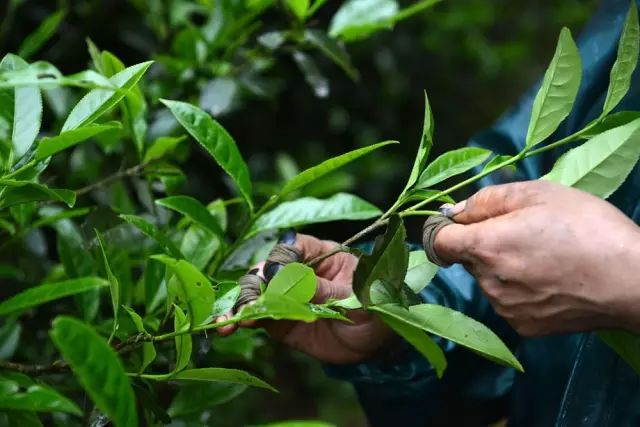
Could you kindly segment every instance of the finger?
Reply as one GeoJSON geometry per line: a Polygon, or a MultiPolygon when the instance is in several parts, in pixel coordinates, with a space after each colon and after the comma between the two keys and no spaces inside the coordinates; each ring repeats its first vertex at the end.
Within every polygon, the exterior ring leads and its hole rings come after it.
{"type": "Polygon", "coordinates": [[[339,243],[323,240],[321,240],[309,235],[299,233],[296,238],[295,245],[301,252],[305,261],[307,261],[317,257],[331,250],[336,247],[339,243]]]}
{"type": "Polygon", "coordinates": [[[467,262],[471,260],[471,255],[476,237],[475,234],[475,227],[458,224],[454,223],[441,228],[434,238],[433,245],[433,250],[441,260],[447,264],[462,263],[467,262]]]}
{"type": "Polygon", "coordinates": [[[346,298],[350,296],[352,292],[351,286],[345,286],[342,282],[329,280],[318,276],[317,281],[317,285],[316,292],[311,301],[312,303],[320,304],[332,299],[338,300],[346,298]]]}
{"type": "Polygon", "coordinates": [[[483,221],[495,217],[500,216],[537,203],[537,196],[540,186],[533,182],[521,182],[485,187],[466,200],[458,203],[452,207],[444,210],[444,214],[460,224],[469,224],[483,221]]]}
{"type": "MultiPolygon", "coordinates": [[[[238,327],[237,324],[231,324],[218,327],[216,331],[220,336],[226,336],[230,335],[236,331],[238,327]]],[[[232,312],[227,313],[227,314],[217,317],[215,321],[216,323],[225,322],[232,317],[232,312]]]]}

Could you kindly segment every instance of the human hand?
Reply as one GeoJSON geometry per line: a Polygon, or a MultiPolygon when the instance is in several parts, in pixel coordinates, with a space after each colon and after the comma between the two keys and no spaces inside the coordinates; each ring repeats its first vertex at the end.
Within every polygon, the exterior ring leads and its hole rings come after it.
{"type": "Polygon", "coordinates": [[[441,229],[436,236],[433,247],[439,257],[447,262],[463,264],[476,278],[498,314],[505,318],[521,335],[532,336],[607,328],[622,328],[640,333],[640,228],[612,205],[584,192],[543,181],[532,181],[486,187],[467,200],[445,210],[445,214],[457,222],[441,229]]]}
{"type": "MultiPolygon", "coordinates": [[[[329,319],[321,319],[312,323],[272,320],[255,322],[250,321],[224,326],[218,329],[218,333],[223,336],[233,333],[239,326],[250,327],[262,326],[275,338],[296,349],[304,352],[324,362],[340,364],[360,362],[373,356],[393,334],[377,317],[363,310],[352,310],[347,315],[353,323],[329,319]]],[[[352,294],[352,276],[359,260],[349,253],[338,253],[317,264],[314,269],[318,279],[317,290],[312,302],[321,303],[331,299],[344,299],[352,294]]],[[[338,243],[316,239],[310,235],[298,234],[294,244],[301,253],[304,260],[310,260],[333,249],[338,243]]],[[[257,266],[257,274],[264,278],[264,262],[257,266]]],[[[223,321],[231,317],[232,312],[216,320],[223,321]]]]}

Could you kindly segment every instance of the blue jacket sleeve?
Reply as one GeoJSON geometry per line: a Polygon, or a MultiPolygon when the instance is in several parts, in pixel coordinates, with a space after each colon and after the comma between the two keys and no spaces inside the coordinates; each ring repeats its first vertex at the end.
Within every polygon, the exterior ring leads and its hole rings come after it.
{"type": "MultiPolygon", "coordinates": [[[[438,380],[433,369],[420,355],[404,343],[405,349],[393,358],[382,358],[355,365],[327,366],[326,370],[331,376],[351,381],[355,387],[372,426],[400,425],[404,427],[431,425],[484,425],[505,415],[507,399],[516,374],[513,370],[493,364],[446,340],[439,340],[448,360],[448,367],[443,378],[438,380]]],[[[617,41],[621,32],[628,5],[626,0],[605,0],[584,29],[578,43],[583,61],[583,79],[572,113],[549,140],[557,140],[580,129],[600,113],[606,94],[610,69],[617,51],[617,41]]],[[[496,315],[471,276],[459,264],[439,271],[435,279],[420,294],[422,301],[444,305],[465,313],[491,328],[517,353],[519,339],[510,327],[496,315]]],[[[539,87],[539,82],[492,127],[474,137],[468,144],[487,148],[499,154],[515,154],[520,151],[524,143],[534,97],[539,87]]],[[[494,174],[481,181],[481,186],[516,180],[536,179],[549,169],[562,151],[553,151],[525,160],[514,175],[504,172],[494,174]]],[[[640,73],[635,72],[631,90],[619,109],[638,109],[640,98],[640,73]]]]}

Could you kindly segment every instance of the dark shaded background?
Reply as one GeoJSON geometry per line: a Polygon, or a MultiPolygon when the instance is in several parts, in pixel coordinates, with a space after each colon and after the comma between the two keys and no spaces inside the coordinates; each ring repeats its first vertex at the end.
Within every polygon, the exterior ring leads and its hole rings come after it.
{"type": "MultiPolygon", "coordinates": [[[[235,138],[265,196],[278,176],[275,164],[279,153],[288,155],[303,169],[334,155],[385,139],[398,139],[402,144],[366,157],[333,177],[337,187],[355,193],[381,207],[390,205],[404,184],[412,164],[420,133],[423,113],[423,89],[428,91],[436,122],[436,154],[463,145],[470,136],[492,123],[518,96],[540,76],[553,53],[557,35],[564,24],[576,34],[598,2],[573,0],[553,1],[467,0],[447,1],[399,25],[395,29],[347,46],[362,77],[354,83],[338,67],[318,57],[318,64],[331,83],[328,97],[317,99],[290,57],[281,53],[272,72],[276,93],[270,98],[244,97],[233,110],[217,118],[235,138]]],[[[7,16],[8,2],[0,2],[0,53],[15,51],[24,37],[58,7],[65,6],[69,12],[59,31],[36,58],[50,61],[67,73],[83,70],[90,64],[84,39],[89,36],[100,48],[112,51],[130,65],[170,51],[171,47],[159,42],[138,9],[126,1],[12,1],[19,4],[13,16],[7,16]]],[[[349,386],[326,380],[319,367],[302,356],[292,356],[277,346],[261,346],[245,359],[250,367],[253,360],[270,360],[265,370],[274,378],[274,385],[283,391],[277,396],[251,390],[230,404],[220,406],[210,424],[230,426],[288,418],[318,418],[346,426],[363,425],[364,420],[349,386]]],[[[189,175],[188,192],[206,200],[230,194],[220,172],[206,155],[193,155],[186,169],[189,175]]],[[[326,238],[342,240],[360,229],[361,223],[318,225],[307,231],[326,238]]],[[[324,29],[340,2],[329,2],[312,24],[324,29]]],[[[197,99],[199,87],[175,87],[176,97],[197,99]]],[[[417,237],[419,221],[409,223],[409,236],[417,237]]],[[[278,21],[267,17],[262,25],[277,27],[278,21]]]]}

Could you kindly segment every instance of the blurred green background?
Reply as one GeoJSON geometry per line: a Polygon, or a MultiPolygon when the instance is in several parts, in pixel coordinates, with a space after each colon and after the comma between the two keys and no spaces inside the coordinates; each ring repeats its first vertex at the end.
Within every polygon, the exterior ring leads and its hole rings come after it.
{"type": "MultiPolygon", "coordinates": [[[[356,82],[323,56],[310,52],[322,76],[314,91],[286,49],[276,50],[270,59],[245,51],[250,62],[230,63],[232,67],[253,66],[253,70],[223,73],[225,46],[219,50],[220,58],[209,55],[203,61],[191,37],[190,28],[212,25],[199,11],[206,1],[134,0],[111,0],[45,1],[9,0],[0,4],[0,54],[16,51],[22,40],[57,9],[67,12],[55,36],[30,60],[43,59],[54,63],[66,74],[86,69],[90,60],[84,39],[89,38],[100,48],[112,51],[128,65],[154,58],[158,64],[149,73],[144,91],[152,99],[164,97],[194,101],[209,109],[234,137],[250,166],[258,190],[267,198],[275,185],[291,176],[297,168],[305,168],[334,155],[386,139],[398,139],[402,144],[363,158],[310,192],[321,197],[342,189],[353,192],[383,208],[392,203],[408,175],[420,134],[423,112],[423,89],[428,91],[436,122],[436,154],[463,145],[468,138],[497,119],[541,74],[551,57],[561,26],[567,26],[576,34],[597,5],[595,0],[528,1],[484,0],[446,1],[368,39],[346,46],[361,77],[356,82]]],[[[326,379],[320,366],[301,355],[294,355],[263,338],[256,347],[253,332],[245,332],[231,341],[203,340],[200,351],[207,352],[213,346],[222,357],[245,361],[248,368],[259,368],[282,393],[276,396],[251,389],[229,404],[216,406],[207,422],[211,425],[234,426],[285,419],[316,418],[346,426],[367,425],[350,386],[326,379]]],[[[206,200],[229,196],[229,187],[205,155],[195,151],[188,162],[187,192],[206,200]]],[[[306,230],[324,238],[342,240],[360,229],[361,223],[319,225],[306,230]]],[[[259,30],[246,35],[248,41],[282,25],[280,15],[266,13],[259,23],[259,30]]],[[[310,26],[325,29],[341,1],[331,1],[310,21],[310,26]]],[[[161,111],[154,111],[150,134],[171,125],[161,111]]],[[[409,223],[409,235],[417,239],[419,221],[409,223]]],[[[205,406],[215,401],[215,390],[201,397],[205,406]]]]}

